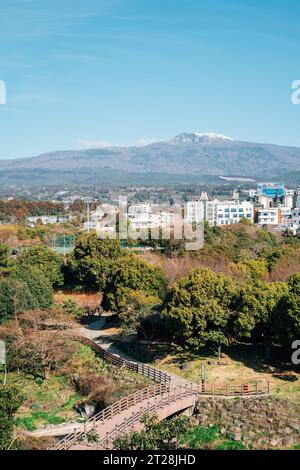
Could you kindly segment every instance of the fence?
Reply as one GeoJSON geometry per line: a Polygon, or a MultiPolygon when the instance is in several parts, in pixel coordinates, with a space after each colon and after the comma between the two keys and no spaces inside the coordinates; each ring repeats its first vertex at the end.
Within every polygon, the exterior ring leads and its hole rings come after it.
{"type": "Polygon", "coordinates": [[[66,436],[63,440],[52,448],[56,450],[66,450],[79,440],[84,436],[86,437],[88,433],[96,429],[99,424],[104,424],[107,420],[111,419],[115,416],[145,400],[161,395],[169,391],[170,386],[168,382],[164,382],[138,391],[121,399],[110,406],[104,409],[85,422],[78,428],[74,430],[74,432],[66,436]]]}
{"type": "Polygon", "coordinates": [[[121,433],[127,432],[134,427],[135,424],[139,422],[141,417],[145,412],[154,413],[160,409],[186,397],[192,395],[196,397],[200,395],[215,397],[247,397],[268,395],[270,391],[269,382],[236,384],[209,384],[207,383],[200,385],[190,382],[183,386],[171,386],[172,377],[167,374],[145,364],[137,363],[129,361],[108,352],[95,342],[85,337],[78,336],[73,338],[91,347],[101,355],[103,359],[114,365],[126,368],[139,374],[146,376],[159,383],[155,385],[136,392],[135,393],[123,398],[103,410],[85,422],[51,449],[60,450],[67,450],[73,445],[83,438],[87,438],[88,434],[114,417],[131,408],[146,400],[154,399],[155,403],[148,402],[147,407],[134,411],[130,417],[123,420],[110,431],[96,444],[101,447],[107,446],[121,433]],[[158,401],[155,399],[158,395],[162,398],[158,401]]]}
{"type": "Polygon", "coordinates": [[[159,370],[145,364],[129,361],[113,354],[109,352],[104,349],[99,345],[92,340],[85,337],[77,336],[75,339],[89,346],[99,353],[104,360],[116,366],[123,367],[134,372],[147,377],[157,383],[168,382],[172,379],[169,375],[159,370]]]}
{"type": "Polygon", "coordinates": [[[128,432],[139,422],[142,415],[146,413],[155,413],[174,402],[179,401],[189,396],[195,396],[203,395],[224,397],[247,396],[251,397],[265,395],[269,393],[269,387],[268,383],[254,384],[230,385],[218,386],[211,384],[207,385],[205,392],[201,385],[191,383],[181,387],[171,387],[169,383],[163,383],[139,391],[120,400],[91,418],[71,434],[67,436],[53,448],[57,450],[67,450],[74,444],[80,442],[81,438],[87,439],[88,434],[92,431],[100,431],[99,426],[104,425],[106,421],[119,414],[133,406],[133,411],[131,416],[121,420],[116,426],[97,442],[98,447],[105,448],[122,433],[128,432]],[[148,399],[147,407],[139,407],[136,405],[148,399]],[[154,397],[154,403],[149,400],[154,397]],[[139,409],[135,412],[134,407],[139,409]],[[160,396],[160,400],[156,399],[160,396]]]}

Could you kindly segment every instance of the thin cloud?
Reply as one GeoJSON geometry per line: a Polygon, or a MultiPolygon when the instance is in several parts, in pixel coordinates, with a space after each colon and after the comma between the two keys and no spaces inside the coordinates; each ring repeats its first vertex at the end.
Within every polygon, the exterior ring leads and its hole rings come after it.
{"type": "Polygon", "coordinates": [[[103,148],[107,148],[112,147],[112,144],[106,141],[99,140],[79,139],[76,141],[76,145],[82,149],[86,149],[103,148]]]}

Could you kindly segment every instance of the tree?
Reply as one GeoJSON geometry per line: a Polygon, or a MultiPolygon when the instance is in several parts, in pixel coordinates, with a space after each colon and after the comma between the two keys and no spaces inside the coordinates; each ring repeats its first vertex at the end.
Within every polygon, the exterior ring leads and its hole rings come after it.
{"type": "Polygon", "coordinates": [[[26,329],[26,334],[15,337],[8,340],[7,357],[8,366],[10,370],[17,370],[17,369],[43,379],[47,379],[52,371],[55,372],[62,369],[71,358],[79,347],[75,342],[70,340],[64,335],[59,334],[56,332],[26,329]]]}
{"type": "Polygon", "coordinates": [[[157,417],[146,413],[141,417],[140,422],[144,425],[144,429],[141,431],[133,432],[117,438],[113,444],[114,449],[121,450],[149,450],[170,448],[175,443],[176,447],[182,438],[191,427],[189,417],[185,416],[179,416],[166,420],[159,421],[157,417]]]}
{"type": "Polygon", "coordinates": [[[271,283],[267,283],[262,281],[256,280],[256,282],[248,283],[240,289],[237,304],[237,316],[234,323],[235,330],[239,337],[250,337],[255,334],[258,338],[263,338],[266,356],[270,358],[270,352],[271,340],[277,335],[274,327],[279,304],[281,300],[287,291],[287,285],[281,282],[271,283]]]}
{"type": "Polygon", "coordinates": [[[76,239],[76,243],[74,251],[68,256],[67,263],[67,278],[74,283],[74,281],[90,289],[105,289],[106,285],[110,278],[114,264],[121,257],[126,256],[127,251],[122,248],[118,240],[100,240],[96,233],[82,235],[76,239]]]}
{"type": "Polygon", "coordinates": [[[37,246],[33,246],[25,249],[23,253],[19,256],[18,261],[18,265],[28,266],[32,266],[38,268],[50,282],[52,285],[59,286],[63,284],[63,276],[62,272],[63,260],[62,256],[57,253],[53,250],[43,245],[39,245],[37,246]]]}
{"type": "Polygon", "coordinates": [[[22,265],[18,265],[12,275],[15,278],[21,280],[26,283],[30,292],[36,300],[38,302],[39,308],[43,309],[50,308],[53,304],[54,300],[53,295],[53,290],[50,281],[46,278],[41,270],[33,266],[21,264],[22,265]]]}
{"type": "Polygon", "coordinates": [[[6,268],[7,266],[9,255],[9,249],[7,245],[2,243],[0,243],[0,269],[2,268],[6,268]]]}
{"type": "Polygon", "coordinates": [[[235,264],[234,266],[236,267],[239,272],[241,272],[245,280],[248,282],[260,280],[266,275],[268,271],[267,262],[265,259],[256,260],[254,259],[246,259],[248,260],[241,261],[235,264]]]}
{"type": "Polygon", "coordinates": [[[221,345],[227,342],[228,333],[227,329],[231,315],[234,309],[236,297],[236,287],[232,279],[222,274],[217,274],[210,270],[201,268],[194,270],[187,276],[175,283],[168,297],[163,314],[169,322],[175,339],[181,342],[189,341],[189,343],[198,344],[204,343],[211,344],[217,343],[219,352],[221,345]]]}
{"type": "Polygon", "coordinates": [[[121,322],[122,332],[125,335],[135,334],[136,332],[141,333],[144,338],[150,340],[153,334],[149,334],[149,329],[147,321],[151,318],[157,309],[162,303],[161,299],[151,295],[147,295],[141,291],[130,291],[127,297],[127,304],[123,312],[119,316],[121,322]]]}
{"type": "Polygon", "coordinates": [[[37,299],[32,295],[27,285],[24,281],[12,278],[0,280],[0,323],[1,323],[14,317],[16,314],[26,310],[34,310],[39,308],[39,304],[37,299]]]}
{"type": "Polygon", "coordinates": [[[274,326],[277,339],[284,345],[290,347],[292,342],[300,337],[300,273],[296,273],[288,279],[287,286],[287,290],[278,305],[274,326]]]}
{"type": "Polygon", "coordinates": [[[145,295],[150,295],[162,298],[164,296],[165,288],[165,278],[162,270],[158,267],[146,262],[134,254],[131,254],[117,260],[116,260],[110,281],[107,284],[104,293],[102,305],[106,310],[110,310],[120,312],[126,307],[128,297],[134,290],[143,291],[145,295]]]}
{"type": "Polygon", "coordinates": [[[0,386],[0,450],[6,450],[10,446],[12,442],[13,432],[14,416],[18,409],[22,403],[23,399],[22,395],[19,390],[15,387],[8,386],[4,387],[0,386]]]}

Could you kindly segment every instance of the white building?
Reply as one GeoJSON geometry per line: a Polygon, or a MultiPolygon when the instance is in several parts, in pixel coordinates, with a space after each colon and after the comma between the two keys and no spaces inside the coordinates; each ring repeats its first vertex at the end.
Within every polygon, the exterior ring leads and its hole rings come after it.
{"type": "Polygon", "coordinates": [[[32,227],[36,226],[38,222],[41,222],[43,225],[48,224],[59,224],[64,223],[69,221],[68,217],[58,216],[29,216],[27,219],[27,224],[32,227]]]}
{"type": "Polygon", "coordinates": [[[162,211],[156,213],[146,212],[136,213],[128,212],[127,217],[130,224],[130,228],[133,230],[141,229],[164,228],[171,227],[173,223],[173,214],[169,212],[162,211]]]}
{"type": "Polygon", "coordinates": [[[292,222],[292,214],[293,210],[291,208],[287,207],[280,207],[281,223],[281,224],[286,226],[291,224],[292,222]]]}
{"type": "Polygon", "coordinates": [[[253,222],[254,214],[253,203],[246,201],[231,200],[223,201],[216,199],[206,203],[206,219],[210,225],[214,225],[219,226],[226,225],[235,224],[239,222],[243,219],[250,220],[248,221],[253,222]]]}
{"type": "MultiPolygon", "coordinates": [[[[112,230],[109,226],[109,216],[115,216],[118,211],[118,207],[108,204],[101,204],[97,206],[96,210],[88,214],[88,220],[84,223],[84,227],[83,229],[87,231],[92,230],[97,230],[100,223],[104,231],[105,227],[110,234],[112,230]],[[107,219],[107,224],[105,223],[107,219]]],[[[112,220],[113,223],[110,225],[114,226],[114,232],[116,223],[114,217],[112,220]]]]}
{"type": "Polygon", "coordinates": [[[292,223],[300,226],[300,208],[294,208],[292,211],[292,223]]]}
{"type": "Polygon", "coordinates": [[[152,212],[151,208],[151,204],[135,204],[128,207],[128,214],[137,214],[150,213],[152,212]]]}
{"type": "Polygon", "coordinates": [[[187,202],[186,207],[186,218],[189,223],[200,223],[204,220],[205,216],[205,205],[204,201],[200,201],[196,200],[197,201],[191,201],[187,202]]]}
{"type": "Polygon", "coordinates": [[[279,225],[281,222],[281,213],[280,208],[269,208],[267,209],[262,209],[258,211],[258,224],[261,225],[279,225]]]}

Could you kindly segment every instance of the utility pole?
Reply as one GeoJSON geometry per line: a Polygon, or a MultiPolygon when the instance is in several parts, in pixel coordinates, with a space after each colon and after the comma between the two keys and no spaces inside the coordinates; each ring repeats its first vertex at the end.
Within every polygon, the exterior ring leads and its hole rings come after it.
{"type": "Polygon", "coordinates": [[[90,204],[91,203],[87,202],[87,231],[89,235],[90,232],[90,204]]]}
{"type": "Polygon", "coordinates": [[[205,365],[203,364],[201,364],[201,384],[202,392],[205,392],[205,365]]]}
{"type": "Polygon", "coordinates": [[[6,355],[6,346],[4,341],[2,340],[0,340],[0,364],[4,365],[4,375],[3,386],[7,385],[6,384],[7,378],[7,372],[6,355]]]}

